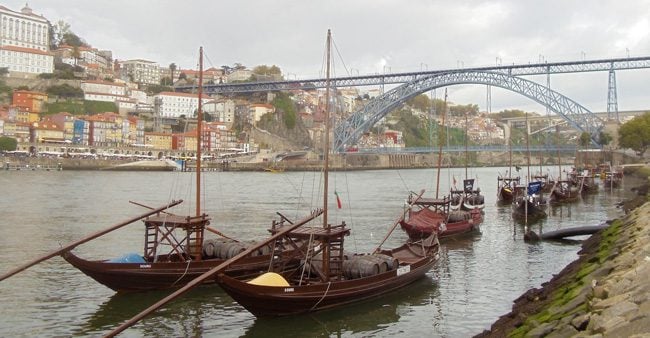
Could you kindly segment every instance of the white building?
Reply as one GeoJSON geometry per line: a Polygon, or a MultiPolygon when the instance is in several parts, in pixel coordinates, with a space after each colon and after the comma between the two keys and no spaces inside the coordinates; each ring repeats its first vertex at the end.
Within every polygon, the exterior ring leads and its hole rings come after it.
{"type": "Polygon", "coordinates": [[[251,104],[249,107],[249,115],[254,125],[257,122],[259,122],[262,116],[268,113],[275,113],[275,109],[273,105],[267,104],[251,104]]]}
{"type": "Polygon", "coordinates": [[[225,123],[230,128],[234,122],[235,108],[235,102],[232,100],[210,100],[212,101],[207,101],[203,107],[203,111],[210,114],[214,116],[214,121],[225,123]]]}
{"type": "Polygon", "coordinates": [[[136,60],[119,61],[118,63],[120,67],[120,78],[141,84],[160,84],[161,77],[158,64],[154,62],[140,59],[134,59],[136,60]]]}
{"type": "MultiPolygon", "coordinates": [[[[188,118],[194,117],[198,109],[198,95],[196,94],[169,92],[162,92],[154,96],[154,102],[158,101],[160,105],[159,108],[159,113],[161,117],[166,117],[177,118],[183,115],[188,118]]],[[[205,104],[210,98],[203,98],[201,103],[205,104]]]]}
{"type": "Polygon", "coordinates": [[[83,81],[81,84],[81,88],[84,92],[84,93],[88,92],[95,93],[108,94],[122,96],[126,96],[127,92],[127,88],[126,85],[118,83],[101,81],[83,81]]]}
{"type": "Polygon", "coordinates": [[[34,14],[31,9],[27,5],[19,12],[12,11],[0,5],[0,67],[7,67],[11,73],[21,73],[27,75],[34,75],[42,73],[52,73],[54,68],[54,57],[49,51],[49,21],[42,16],[34,14]]]}

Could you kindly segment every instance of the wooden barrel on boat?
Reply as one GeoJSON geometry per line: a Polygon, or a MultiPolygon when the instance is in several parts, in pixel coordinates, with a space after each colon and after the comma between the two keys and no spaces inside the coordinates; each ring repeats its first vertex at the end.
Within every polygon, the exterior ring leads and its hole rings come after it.
{"type": "Polygon", "coordinates": [[[215,245],[213,240],[206,240],[203,245],[203,253],[202,253],[204,257],[214,257],[215,249],[215,245]]]}
{"type": "Polygon", "coordinates": [[[373,260],[370,256],[354,256],[349,259],[344,261],[343,262],[343,271],[346,278],[353,279],[359,278],[366,277],[379,274],[380,270],[379,264],[373,260]]]}
{"type": "Polygon", "coordinates": [[[387,269],[388,270],[393,270],[398,268],[399,266],[399,261],[395,258],[391,256],[383,254],[373,254],[374,257],[376,257],[382,261],[386,263],[387,269]]]}
{"type": "Polygon", "coordinates": [[[223,258],[229,259],[246,250],[247,248],[245,244],[241,243],[230,243],[229,245],[227,257],[223,258]]]}
{"type": "Polygon", "coordinates": [[[214,242],[214,256],[218,258],[224,259],[228,259],[246,250],[247,246],[243,243],[233,241],[219,240],[214,242]]]}
{"type": "Polygon", "coordinates": [[[457,222],[470,219],[471,215],[466,211],[456,210],[458,211],[454,211],[450,212],[448,219],[449,222],[457,222]]]}
{"type": "Polygon", "coordinates": [[[369,256],[364,256],[366,260],[367,260],[371,261],[377,264],[379,268],[378,272],[381,273],[388,271],[388,262],[384,259],[375,255],[367,255],[369,256]]]}

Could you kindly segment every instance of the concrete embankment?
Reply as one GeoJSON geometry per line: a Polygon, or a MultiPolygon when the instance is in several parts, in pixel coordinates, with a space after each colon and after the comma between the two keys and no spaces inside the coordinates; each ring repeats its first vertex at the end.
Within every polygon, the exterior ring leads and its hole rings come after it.
{"type": "Polygon", "coordinates": [[[616,220],[606,229],[592,236],[584,242],[578,259],[570,264],[551,280],[538,289],[532,289],[514,301],[512,312],[501,317],[489,330],[484,332],[476,337],[650,337],[650,252],[650,204],[647,200],[648,192],[647,178],[650,168],[640,169],[646,181],[636,190],[639,196],[624,203],[623,208],[629,213],[623,218],[616,220]]]}

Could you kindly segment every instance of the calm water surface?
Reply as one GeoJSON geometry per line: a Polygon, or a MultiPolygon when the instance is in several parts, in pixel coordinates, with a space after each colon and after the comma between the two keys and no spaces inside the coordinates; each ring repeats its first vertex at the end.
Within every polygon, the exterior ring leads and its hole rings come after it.
{"type": "MultiPolygon", "coordinates": [[[[331,311],[288,318],[257,319],[242,308],[217,287],[201,286],[123,333],[125,337],[158,336],[252,337],[403,336],[425,336],[464,337],[476,334],[487,328],[501,315],[510,311],[513,300],[529,288],[538,287],[576,258],[580,244],[548,242],[532,245],[523,242],[523,227],[512,222],[509,207],[496,206],[496,176],[506,168],[480,168],[471,170],[486,198],[485,218],[481,235],[444,244],[440,262],[426,277],[406,289],[375,300],[331,311]]],[[[60,172],[0,171],[0,274],[89,234],[145,212],[144,208],[129,204],[130,200],[156,207],[179,197],[187,201],[173,210],[177,213],[193,213],[192,173],[161,173],[66,171],[60,172]]],[[[69,336],[100,336],[169,293],[117,294],[82,274],[58,256],[0,282],[0,337],[69,336]]],[[[227,234],[242,239],[262,239],[268,234],[266,230],[278,211],[291,218],[301,217],[320,203],[318,172],[262,173],[227,173],[204,173],[205,210],[213,217],[212,225],[227,234]]],[[[426,188],[428,197],[436,193],[435,172],[431,170],[386,170],[337,173],[330,176],[330,187],[341,195],[343,209],[336,209],[332,191],[330,221],[347,221],[354,231],[345,244],[349,251],[373,250],[402,211],[407,193],[426,188]]],[[[614,205],[629,195],[629,184],[624,188],[591,196],[577,203],[550,209],[548,219],[532,226],[535,231],[547,231],[574,226],[599,224],[622,214],[614,205]]],[[[143,222],[137,222],[77,248],[75,252],[85,258],[114,258],[130,252],[141,253],[143,244],[143,222]]],[[[460,182],[464,169],[441,172],[440,191],[448,191],[453,176],[460,182]]],[[[392,243],[396,244],[407,238],[399,229],[392,243]]],[[[543,168],[553,173],[557,168],[543,168]]]]}

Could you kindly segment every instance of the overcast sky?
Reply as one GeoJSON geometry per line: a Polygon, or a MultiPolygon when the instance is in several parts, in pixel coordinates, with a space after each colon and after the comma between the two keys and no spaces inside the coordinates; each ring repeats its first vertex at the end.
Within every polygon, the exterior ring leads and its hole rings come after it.
{"type": "MultiPolygon", "coordinates": [[[[95,48],[111,50],[117,60],[143,58],[167,66],[172,62],[184,69],[197,69],[198,47],[204,46],[207,67],[240,63],[250,68],[262,64],[279,66],[287,78],[316,78],[322,76],[326,31],[331,28],[335,45],[335,76],[391,72],[400,72],[494,65],[564,61],[642,56],[650,56],[650,0],[561,0],[541,1],[507,0],[496,1],[354,0],[309,1],[301,0],[258,1],[164,0],[33,0],[27,2],[35,13],[43,15],[52,23],[62,20],[71,25],[71,30],[95,48]]],[[[593,111],[607,111],[607,72],[584,74],[556,75],[551,77],[551,86],[593,111]]],[[[617,71],[619,110],[650,109],[650,70],[617,71]]],[[[511,109],[544,112],[544,108],[522,96],[499,89],[492,89],[492,111],[511,109]]],[[[475,103],[486,110],[486,87],[477,85],[449,86],[449,101],[461,104],[475,103]]],[[[11,10],[20,11],[25,1],[0,1],[11,10]]],[[[546,76],[530,78],[545,85],[546,76]]],[[[437,90],[437,97],[442,98],[442,90],[437,90]]]]}

